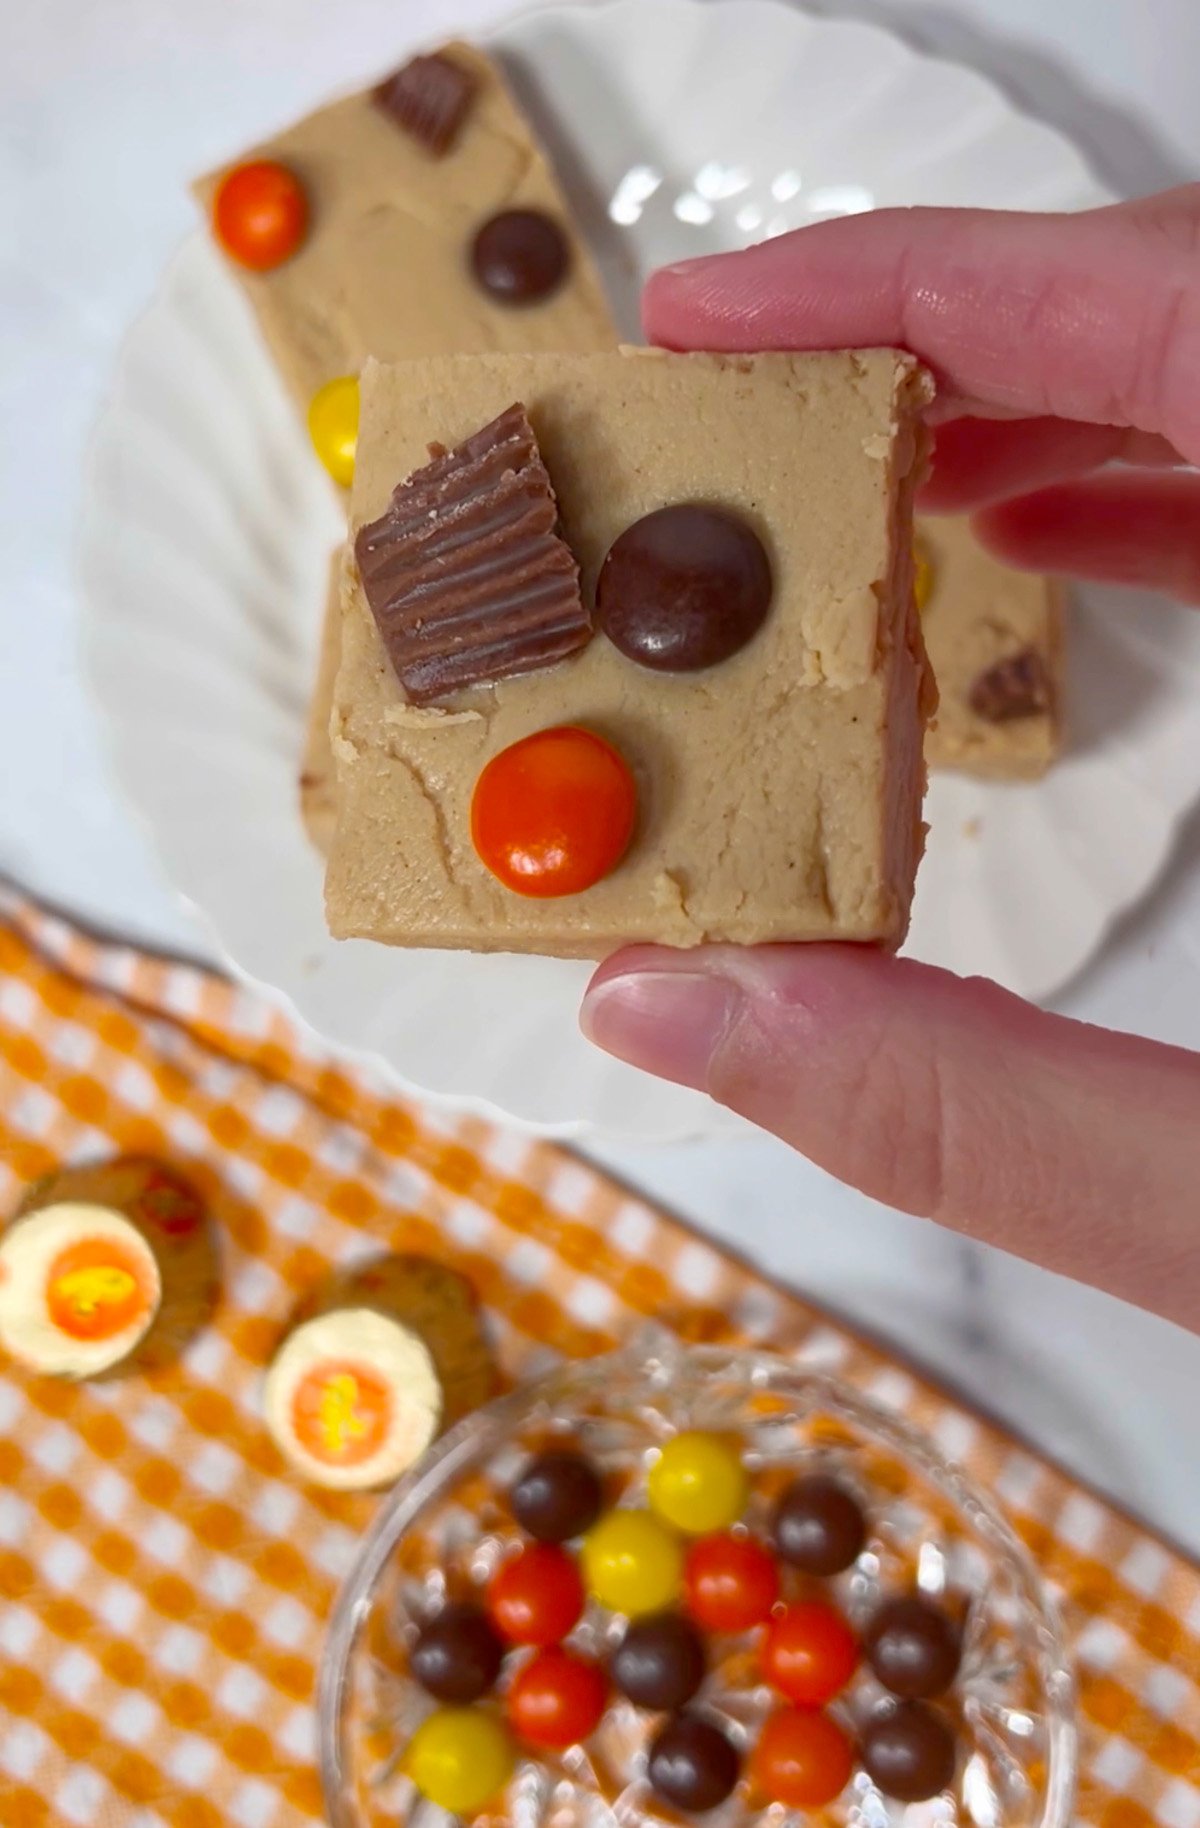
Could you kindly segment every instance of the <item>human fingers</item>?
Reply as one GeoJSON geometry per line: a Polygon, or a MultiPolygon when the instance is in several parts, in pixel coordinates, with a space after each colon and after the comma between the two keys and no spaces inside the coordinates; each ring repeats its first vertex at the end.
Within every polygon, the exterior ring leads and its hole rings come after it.
{"type": "Polygon", "coordinates": [[[1055,486],[990,506],[975,516],[973,525],[982,542],[1005,561],[1024,569],[1053,572],[1160,591],[1183,603],[1200,604],[1200,477],[1190,474],[1113,472],[1055,486]]]}
{"type": "Polygon", "coordinates": [[[932,472],[920,494],[920,506],[927,512],[964,512],[1054,483],[1090,473],[1112,462],[1153,467],[1179,466],[1181,458],[1165,440],[1150,434],[1053,418],[985,420],[965,415],[937,427],[932,472]]]}
{"type": "Polygon", "coordinates": [[[1164,435],[1191,462],[1200,459],[1200,185],[1139,206],[1057,215],[947,210],[886,210],[819,223],[738,253],[694,259],[651,276],[642,308],[649,338],[670,347],[744,351],[899,345],[918,353],[954,397],[1005,410],[1139,428],[1164,435]]]}
{"type": "Polygon", "coordinates": [[[870,1195],[1087,1282],[1200,1331],[1200,1256],[1195,1247],[1195,1190],[1200,1181],[1200,1058],[1041,1012],[994,986],[857,946],[811,945],[628,950],[599,968],[582,1010],[585,1033],[611,1053],[664,1078],[693,1086],[780,1136],[836,1176],[870,1195]]]}

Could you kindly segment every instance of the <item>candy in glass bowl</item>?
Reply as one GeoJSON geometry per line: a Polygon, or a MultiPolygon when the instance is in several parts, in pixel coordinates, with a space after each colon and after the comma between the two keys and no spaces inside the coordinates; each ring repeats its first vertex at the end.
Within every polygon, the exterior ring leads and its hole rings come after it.
{"type": "Polygon", "coordinates": [[[1068,1828],[1075,1780],[1074,1690],[1053,1605],[1024,1549],[991,1501],[920,1433],[842,1384],[765,1351],[686,1345],[658,1332],[607,1358],[570,1363],[467,1418],[387,1498],[332,1619],[319,1696],[323,1784],[332,1828],[446,1828],[455,1820],[518,1828],[658,1828],[697,1820],[716,1828],[809,1821],[865,1828],[1068,1828]]]}

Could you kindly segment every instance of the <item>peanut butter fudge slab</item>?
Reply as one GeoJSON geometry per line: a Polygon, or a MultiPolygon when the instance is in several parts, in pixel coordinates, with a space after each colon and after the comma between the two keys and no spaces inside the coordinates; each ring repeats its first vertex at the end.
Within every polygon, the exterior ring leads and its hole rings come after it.
{"type": "Polygon", "coordinates": [[[938,713],[927,737],[926,754],[931,767],[958,770],[994,779],[1031,779],[1044,774],[1060,753],[1063,652],[1063,590],[1058,580],[1011,569],[990,555],[975,538],[965,517],[922,519],[917,539],[922,625],[930,661],[939,689],[938,713]]]}
{"type": "Polygon", "coordinates": [[[231,258],[230,268],[244,288],[299,410],[306,415],[317,389],[340,376],[357,374],[367,356],[408,357],[458,350],[587,350],[615,345],[613,324],[591,257],[571,228],[565,200],[535,139],[492,60],[465,44],[453,43],[415,66],[445,65],[465,79],[462,107],[447,145],[428,130],[442,94],[428,87],[407,105],[393,91],[405,75],[328,105],[196,184],[195,193],[211,221],[222,183],[231,174],[267,160],[300,187],[290,227],[276,197],[249,194],[241,217],[247,233],[273,212],[283,216],[284,240],[242,247],[248,256],[275,262],[257,270],[231,258]],[[557,279],[552,265],[556,249],[566,263],[557,279]]]}
{"type": "MultiPolygon", "coordinates": [[[[367,368],[351,523],[360,562],[345,573],[340,661],[331,729],[338,776],[338,815],[325,886],[330,931],[395,944],[601,957],[625,941],[853,939],[898,943],[905,931],[921,843],[922,744],[931,695],[912,591],[912,495],[922,459],[927,378],[910,357],[896,352],[728,357],[628,350],[595,356],[458,357],[367,368]],[[557,500],[561,539],[578,561],[585,607],[615,542],[629,560],[659,510],[718,511],[765,553],[773,593],[765,620],[739,650],[697,670],[662,670],[634,659],[637,632],[614,626],[546,669],[448,691],[434,702],[413,704],[401,685],[362,585],[364,551],[374,580],[431,588],[420,567],[407,579],[382,534],[395,514],[406,538],[463,451],[488,464],[489,438],[522,402],[557,500]],[[541,898],[506,887],[475,849],[481,780],[525,740],[565,730],[597,745],[584,764],[613,772],[598,751],[614,754],[636,782],[637,821],[624,858],[585,891],[541,898]]],[[[530,576],[546,559],[546,527],[525,551],[530,576]]],[[[624,573],[620,603],[636,598],[637,565],[624,573]]],[[[501,479],[516,490],[524,451],[501,479]]],[[[436,592],[415,621],[433,627],[436,592]]],[[[471,579],[497,570],[472,555],[471,579]]],[[[459,603],[447,624],[462,630],[459,603]]]]}

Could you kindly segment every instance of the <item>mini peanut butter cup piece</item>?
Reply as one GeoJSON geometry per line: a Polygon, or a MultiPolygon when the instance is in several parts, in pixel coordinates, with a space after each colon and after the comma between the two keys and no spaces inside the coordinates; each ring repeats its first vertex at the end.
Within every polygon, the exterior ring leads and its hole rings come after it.
{"type": "Polygon", "coordinates": [[[612,544],[596,582],[596,622],[622,654],[639,665],[665,672],[693,672],[721,664],[742,649],[761,628],[770,607],[773,584],[769,559],[758,536],[748,524],[729,511],[699,504],[678,504],[656,510],[631,525],[612,544]]]}
{"type": "Polygon", "coordinates": [[[981,673],[972,684],[968,696],[969,707],[978,716],[989,722],[998,724],[1046,713],[1052,709],[1053,687],[1045,661],[1037,648],[1027,647],[1016,654],[1005,658],[981,673]]]}
{"type": "Polygon", "coordinates": [[[442,52],[414,57],[375,88],[374,100],[400,127],[435,157],[443,157],[455,142],[475,95],[475,77],[442,52]]]}
{"type": "Polygon", "coordinates": [[[581,599],[577,561],[558,533],[558,504],[523,405],[517,403],[451,451],[437,446],[431,462],[397,485],[386,511],[356,534],[355,553],[366,597],[393,667],[411,704],[425,705],[467,686],[489,683],[550,666],[581,650],[592,636],[591,621],[581,599]]]}
{"type": "Polygon", "coordinates": [[[513,305],[534,304],[550,296],[564,281],[570,264],[569,244],[561,227],[545,213],[527,208],[502,211],[484,223],[476,235],[471,252],[472,267],[479,285],[494,298],[513,305]]]}

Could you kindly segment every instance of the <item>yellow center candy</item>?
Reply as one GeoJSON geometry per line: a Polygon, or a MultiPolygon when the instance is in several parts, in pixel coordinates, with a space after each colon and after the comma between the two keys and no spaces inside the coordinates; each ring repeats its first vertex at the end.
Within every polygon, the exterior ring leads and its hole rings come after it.
{"type": "Polygon", "coordinates": [[[308,425],[312,444],[321,462],[335,482],[345,488],[353,482],[359,421],[359,382],[355,375],[336,377],[320,388],[311,401],[308,416],[308,425]]]}
{"type": "Polygon", "coordinates": [[[747,1478],[740,1458],[734,1448],[719,1435],[688,1430],[669,1440],[650,1472],[648,1482],[649,1500],[654,1511],[673,1527],[690,1535],[702,1535],[728,1528],[741,1516],[747,1497],[747,1478]]]}
{"type": "Polygon", "coordinates": [[[914,546],[914,593],[918,613],[925,609],[933,590],[934,576],[932,560],[925,546],[918,540],[914,546]]]}
{"type": "Polygon", "coordinates": [[[646,1511],[618,1510],[602,1518],[585,1538],[582,1556],[586,1582],[593,1596],[610,1610],[633,1617],[661,1610],[675,1601],[682,1581],[683,1552],[674,1535],[646,1511]]]}
{"type": "Polygon", "coordinates": [[[339,1374],[330,1378],[319,1399],[319,1424],[327,1449],[332,1456],[343,1453],[348,1446],[367,1437],[369,1423],[359,1409],[359,1388],[357,1380],[351,1374],[339,1374]]]}
{"type": "Polygon", "coordinates": [[[94,1316],[104,1304],[113,1305],[126,1301],[136,1290],[136,1282],[128,1272],[114,1266],[76,1270],[60,1277],[53,1287],[57,1297],[71,1308],[77,1317],[86,1318],[94,1316]]]}
{"type": "Polygon", "coordinates": [[[411,1739],[404,1761],[404,1770],[424,1797],[455,1815],[475,1814],[496,1797],[511,1776],[515,1762],[512,1744],[502,1724],[489,1714],[470,1708],[443,1708],[430,1715],[411,1739]]]}

